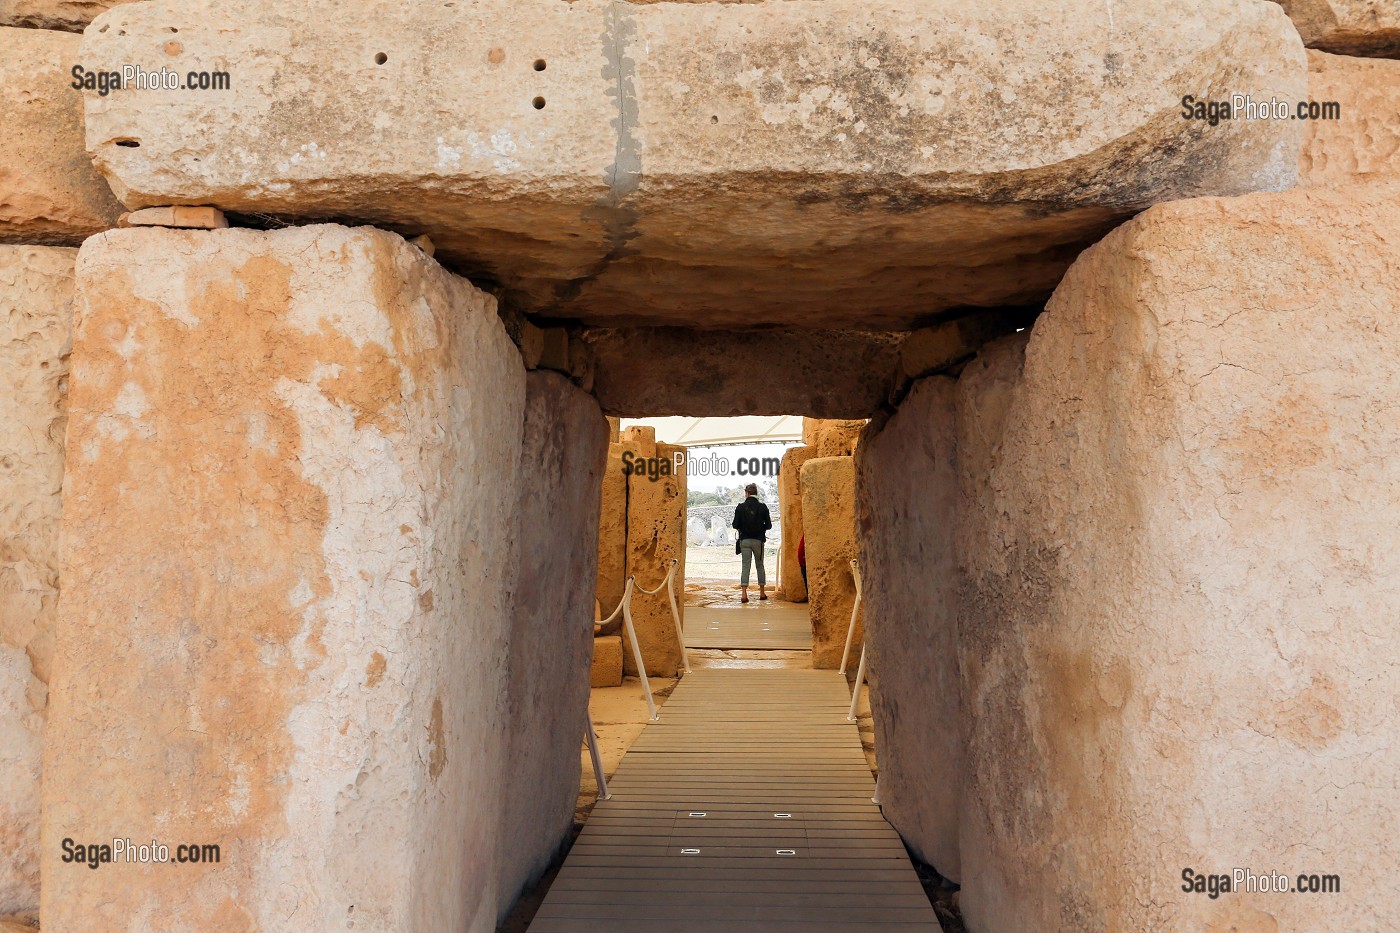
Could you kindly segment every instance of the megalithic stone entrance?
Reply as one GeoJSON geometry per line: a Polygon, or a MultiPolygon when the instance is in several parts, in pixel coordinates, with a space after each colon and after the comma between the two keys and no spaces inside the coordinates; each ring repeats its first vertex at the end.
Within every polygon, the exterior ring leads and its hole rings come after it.
{"type": "Polygon", "coordinates": [[[88,240],[79,254],[65,518],[64,578],[43,786],[42,906],[45,930],[186,929],[241,931],[364,929],[491,931],[498,920],[498,838],[506,773],[503,670],[510,575],[508,537],[517,497],[526,373],[488,298],[391,233],[314,225],[273,232],[118,230],[88,240]],[[95,870],[63,860],[63,842],[110,842],[219,845],[218,864],[124,864],[95,870]]]}

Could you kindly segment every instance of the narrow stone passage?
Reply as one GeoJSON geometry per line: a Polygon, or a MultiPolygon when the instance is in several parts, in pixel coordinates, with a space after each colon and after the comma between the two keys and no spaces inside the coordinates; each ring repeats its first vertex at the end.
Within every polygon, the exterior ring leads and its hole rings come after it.
{"type": "Polygon", "coordinates": [[[699,670],[683,678],[661,712],[661,721],[648,725],[627,754],[610,786],[612,799],[598,802],[529,929],[531,933],[639,933],[661,929],[677,933],[726,933],[730,931],[879,933],[934,932],[940,928],[901,842],[871,799],[875,789],[855,724],[846,720],[850,699],[843,676],[831,670],[699,670]]]}

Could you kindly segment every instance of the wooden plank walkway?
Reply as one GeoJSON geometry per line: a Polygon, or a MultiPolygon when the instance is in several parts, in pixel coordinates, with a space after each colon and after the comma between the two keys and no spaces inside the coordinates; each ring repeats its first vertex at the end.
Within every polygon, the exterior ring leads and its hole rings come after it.
{"type": "Polygon", "coordinates": [[[790,604],[770,605],[766,603],[751,602],[748,606],[722,607],[686,606],[684,627],[685,641],[687,648],[744,649],[812,649],[812,635],[810,617],[806,606],[790,604]]]}
{"type": "Polygon", "coordinates": [[[898,836],[870,800],[875,788],[854,724],[846,720],[850,699],[844,677],[833,671],[715,669],[688,674],[627,753],[610,785],[613,797],[596,805],[529,929],[529,933],[934,933],[941,929],[898,836]]]}

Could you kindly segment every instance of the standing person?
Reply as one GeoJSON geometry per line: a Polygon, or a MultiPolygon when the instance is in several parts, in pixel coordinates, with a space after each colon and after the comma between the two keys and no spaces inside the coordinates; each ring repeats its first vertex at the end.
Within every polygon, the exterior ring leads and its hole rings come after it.
{"type": "Polygon", "coordinates": [[[748,603],[748,591],[751,563],[756,561],[760,600],[767,600],[764,561],[764,550],[767,530],[771,529],[772,523],[767,506],[757,499],[757,484],[750,483],[745,488],[746,498],[736,508],[732,527],[737,530],[736,553],[742,554],[741,591],[741,602],[748,603]]]}

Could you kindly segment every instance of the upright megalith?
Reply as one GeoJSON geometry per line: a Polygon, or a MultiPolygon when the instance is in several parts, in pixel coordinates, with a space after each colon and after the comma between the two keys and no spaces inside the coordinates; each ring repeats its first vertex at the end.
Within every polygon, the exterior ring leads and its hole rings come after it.
{"type": "Polygon", "coordinates": [[[957,584],[954,536],[958,486],[954,380],[943,376],[917,381],[894,416],[864,437],[856,456],[856,506],[865,618],[876,620],[866,631],[882,811],[913,852],[947,878],[961,881],[957,836],[963,771],[963,723],[957,655],[957,584]]]}
{"type": "Polygon", "coordinates": [[[962,471],[979,471],[958,535],[963,574],[959,638],[969,762],[961,834],[964,915],[971,930],[1379,930],[1393,927],[1400,905],[1390,868],[1400,857],[1395,775],[1400,768],[1393,718],[1400,705],[1400,632],[1392,623],[1399,600],[1400,420],[1390,416],[1400,378],[1400,337],[1392,318],[1400,299],[1400,235],[1395,186],[1358,186],[1162,204],[1120,228],[1078,260],[1033,329],[1019,385],[965,383],[962,436],[984,449],[976,460],[959,453],[962,471]],[[1197,876],[1238,869],[1297,888],[1299,875],[1336,876],[1341,892],[1323,895],[1235,890],[1218,898],[1182,888],[1197,876]]]}
{"type": "Polygon", "coordinates": [[[816,455],[815,448],[803,445],[793,447],[785,452],[781,461],[778,480],[778,491],[783,533],[779,545],[782,552],[780,585],[784,599],[793,602],[807,602],[808,592],[797,554],[805,532],[803,516],[800,477],[801,466],[816,455]]]}
{"type": "Polygon", "coordinates": [[[587,714],[593,641],[593,584],[597,570],[598,502],[610,431],[595,400],[558,373],[537,370],[527,376],[519,505],[511,535],[518,575],[513,590],[508,650],[508,752],[499,865],[502,908],[524,887],[535,882],[566,840],[573,820],[579,781],[579,750],[587,714]]]}
{"type": "MultiPolygon", "coordinates": [[[[637,579],[630,608],[648,675],[674,676],[681,666],[682,656],[667,588],[650,595],[640,589],[654,589],[661,584],[674,560],[678,561],[674,581],[676,608],[683,621],[687,485],[684,471],[675,469],[676,455],[685,453],[682,447],[654,441],[654,428],[641,429],[649,434],[632,434],[640,429],[631,427],[623,432],[624,443],[631,437],[641,439],[638,446],[642,457],[647,459],[640,468],[634,466],[627,480],[627,574],[637,579]]],[[[629,646],[625,645],[624,662],[626,673],[633,674],[638,670],[629,646]]]]}
{"type": "Polygon", "coordinates": [[[59,593],[59,531],[67,402],[68,362],[75,249],[0,245],[0,535],[0,915],[37,916],[39,905],[39,839],[41,759],[47,691],[53,651],[53,628],[59,593]]]}
{"type": "Polygon", "coordinates": [[[51,932],[126,928],[255,931],[301,929],[494,930],[501,905],[500,837],[506,768],[505,682],[526,373],[490,298],[390,233],[324,225],[271,231],[129,229],[91,237],[79,251],[64,511],[63,579],[43,784],[42,918],[51,932]],[[108,844],[115,836],[139,843],[218,845],[218,864],[115,863],[95,872],[63,861],[63,843],[108,844]]]}
{"type": "Polygon", "coordinates": [[[86,236],[115,226],[122,209],[104,180],[97,172],[85,151],[82,95],[71,87],[73,66],[81,64],[80,37],[66,32],[0,27],[0,150],[0,243],[78,245],[86,236]]]}
{"type": "MultiPolygon", "coordinates": [[[[800,469],[803,520],[808,576],[809,611],[813,632],[813,666],[819,668],[838,668],[844,648],[855,598],[855,584],[850,563],[857,555],[854,459],[847,456],[809,459],[800,469]]],[[[858,618],[854,642],[857,651],[863,637],[863,626],[858,618]]]]}
{"type": "Polygon", "coordinates": [[[81,58],[91,66],[228,72],[226,90],[151,93],[85,94],[89,151],[128,207],[184,203],[298,218],[349,217],[431,235],[443,258],[469,273],[488,272],[526,309],[597,324],[908,330],[947,308],[1043,301],[1078,252],[1121,220],[1154,203],[1195,196],[1285,189],[1293,183],[1302,124],[1286,120],[1227,121],[1214,127],[1179,117],[1182,96],[1304,99],[1307,75],[1298,32],[1278,5],[1262,0],[1143,0],[971,3],[960,0],[792,0],[757,3],[613,3],[602,0],[479,0],[469,3],[305,0],[291,18],[282,0],[154,0],[118,6],[99,17],[84,34],[81,58]],[[404,88],[432,87],[432,107],[404,88]]]}

